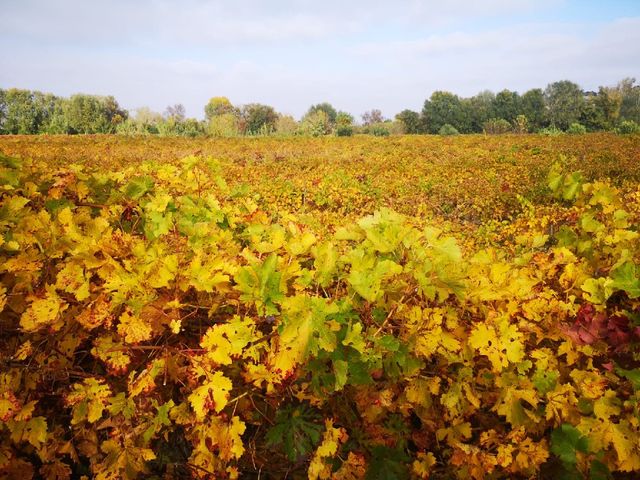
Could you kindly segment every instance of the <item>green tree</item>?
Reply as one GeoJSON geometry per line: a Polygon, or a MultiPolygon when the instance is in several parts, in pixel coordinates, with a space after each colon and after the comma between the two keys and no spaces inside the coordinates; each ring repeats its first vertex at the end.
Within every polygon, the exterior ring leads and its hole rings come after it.
{"type": "Polygon", "coordinates": [[[286,136],[295,134],[299,127],[299,125],[291,115],[286,115],[280,114],[276,122],[275,131],[278,135],[286,136]]]}
{"type": "Polygon", "coordinates": [[[601,113],[604,120],[604,128],[611,129],[615,126],[619,119],[623,98],[622,92],[621,92],[616,88],[603,87],[599,87],[598,95],[595,97],[594,102],[597,108],[601,113]]]}
{"type": "Polygon", "coordinates": [[[81,94],[72,95],[64,105],[64,110],[65,122],[69,133],[91,134],[100,133],[114,133],[118,124],[123,122],[128,115],[127,112],[121,109],[113,97],[105,97],[81,94]]]}
{"type": "Polygon", "coordinates": [[[274,108],[270,106],[257,103],[253,103],[242,106],[240,117],[241,119],[241,131],[247,134],[272,133],[275,129],[278,115],[274,108]]]}
{"type": "Polygon", "coordinates": [[[213,117],[226,114],[238,114],[237,110],[231,103],[227,97],[221,97],[212,97],[209,101],[204,108],[206,121],[210,121],[213,117]]]}
{"type": "Polygon", "coordinates": [[[404,129],[404,133],[409,134],[416,134],[421,133],[421,127],[420,114],[416,112],[409,109],[405,109],[399,113],[395,116],[396,120],[402,123],[404,129]]]}
{"type": "Polygon", "coordinates": [[[461,102],[464,117],[468,126],[468,131],[478,133],[482,132],[484,123],[488,120],[495,117],[494,108],[495,94],[489,90],[485,90],[472,97],[460,100],[461,102]]]}
{"type": "Polygon", "coordinates": [[[311,113],[307,113],[302,119],[300,129],[302,134],[314,136],[320,136],[328,134],[332,132],[332,126],[328,114],[323,110],[317,110],[311,113]]]}
{"type": "Polygon", "coordinates": [[[461,132],[469,131],[465,119],[464,111],[459,97],[449,92],[443,91],[436,91],[431,95],[430,99],[426,100],[422,112],[422,119],[427,132],[434,134],[438,133],[445,124],[450,124],[457,130],[461,132]]]}
{"type": "Polygon", "coordinates": [[[226,114],[215,115],[207,122],[207,132],[211,135],[217,137],[234,137],[239,135],[239,121],[235,114],[231,113],[224,113],[226,114]]]}
{"type": "Polygon", "coordinates": [[[520,97],[517,92],[506,89],[496,94],[493,104],[493,109],[495,118],[501,118],[512,124],[520,112],[520,97]]]}
{"type": "Polygon", "coordinates": [[[354,118],[351,114],[347,113],[349,112],[339,111],[336,116],[336,120],[335,122],[337,126],[353,126],[354,122],[354,118]]]}
{"type": "Polygon", "coordinates": [[[343,111],[339,111],[336,117],[335,132],[337,136],[352,136],[353,132],[354,117],[350,114],[343,111]]]}
{"type": "Polygon", "coordinates": [[[329,122],[332,128],[335,125],[338,111],[337,113],[336,109],[328,102],[324,102],[319,104],[311,106],[305,115],[305,117],[313,114],[319,111],[323,111],[327,116],[329,122]]]}
{"type": "Polygon", "coordinates": [[[530,89],[521,96],[520,103],[520,112],[527,117],[529,128],[533,131],[537,131],[542,128],[548,126],[548,116],[545,101],[544,92],[540,89],[530,89]]]}
{"type": "Polygon", "coordinates": [[[621,98],[621,103],[619,115],[620,120],[629,120],[640,124],[640,85],[635,85],[635,78],[627,78],[620,81],[616,89],[619,91],[621,98]]]}
{"type": "Polygon", "coordinates": [[[42,114],[39,110],[35,101],[33,92],[28,90],[16,89],[9,89],[3,92],[4,102],[2,124],[3,133],[14,134],[33,134],[38,133],[39,128],[42,118],[42,114]]]}
{"type": "Polygon", "coordinates": [[[583,106],[585,102],[582,90],[577,84],[567,80],[563,80],[548,85],[545,90],[545,101],[548,109],[550,121],[552,125],[561,129],[565,130],[573,123],[578,122],[583,106]]]}

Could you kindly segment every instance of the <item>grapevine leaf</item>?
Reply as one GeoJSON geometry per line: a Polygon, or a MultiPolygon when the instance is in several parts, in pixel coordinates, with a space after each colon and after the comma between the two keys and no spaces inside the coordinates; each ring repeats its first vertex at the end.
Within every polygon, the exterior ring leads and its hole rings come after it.
{"type": "Polygon", "coordinates": [[[640,280],[637,275],[636,270],[636,266],[633,262],[627,261],[611,272],[610,277],[612,281],[611,288],[625,291],[630,298],[633,299],[640,297],[640,280]]]}
{"type": "Polygon", "coordinates": [[[576,464],[577,461],[576,452],[586,453],[588,450],[588,439],[584,436],[573,426],[565,423],[556,429],[551,433],[551,451],[560,458],[561,461],[568,464],[576,464]]]}

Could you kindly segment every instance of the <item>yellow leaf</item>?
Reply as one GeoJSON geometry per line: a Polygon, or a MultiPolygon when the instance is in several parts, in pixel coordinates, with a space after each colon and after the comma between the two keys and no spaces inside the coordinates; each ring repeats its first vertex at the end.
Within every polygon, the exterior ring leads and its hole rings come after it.
{"type": "Polygon", "coordinates": [[[59,330],[63,324],[59,314],[67,308],[67,304],[58,296],[53,287],[49,287],[44,297],[34,299],[28,309],[21,316],[20,324],[23,329],[28,332],[33,332],[45,327],[48,327],[54,330],[59,330]]]}
{"type": "Polygon", "coordinates": [[[229,423],[218,416],[208,416],[204,421],[200,421],[191,430],[193,449],[189,462],[211,472],[227,471],[229,462],[234,459],[239,459],[243,454],[245,449],[241,437],[247,427],[239,417],[234,416],[229,423]]]}
{"type": "Polygon", "coordinates": [[[416,456],[416,460],[412,464],[412,471],[418,478],[423,479],[428,479],[430,474],[431,468],[436,464],[436,460],[434,455],[430,452],[425,453],[423,452],[418,452],[416,456]]]}
{"type": "Polygon", "coordinates": [[[78,301],[82,301],[89,297],[90,293],[89,288],[89,282],[85,275],[84,270],[81,266],[75,263],[67,263],[58,273],[56,280],[56,288],[65,292],[73,294],[78,301]]]}
{"type": "Polygon", "coordinates": [[[189,402],[193,409],[197,418],[201,421],[206,415],[207,411],[212,410],[218,413],[224,409],[228,400],[229,392],[233,387],[231,380],[226,377],[220,372],[215,372],[204,384],[194,390],[188,397],[189,402]]]}
{"type": "Polygon", "coordinates": [[[207,351],[205,356],[214,362],[221,365],[228,365],[232,363],[232,357],[240,356],[247,344],[254,340],[255,323],[249,318],[243,318],[236,316],[227,323],[218,324],[213,326],[208,329],[200,343],[201,347],[207,351]]]}
{"type": "Polygon", "coordinates": [[[347,440],[348,436],[343,428],[334,428],[332,419],[326,419],[325,424],[326,430],[323,436],[323,440],[316,450],[313,458],[309,466],[308,475],[309,480],[325,480],[331,477],[332,466],[329,462],[337,453],[339,445],[347,440]]]}
{"type": "Polygon", "coordinates": [[[102,381],[94,378],[87,378],[81,383],[77,383],[73,385],[73,390],[66,396],[66,404],[73,406],[73,417],[70,424],[75,425],[86,419],[88,422],[93,423],[102,417],[103,410],[106,408],[107,399],[111,396],[111,391],[109,386],[102,383],[102,381]]]}
{"type": "Polygon", "coordinates": [[[131,310],[127,310],[119,317],[118,333],[123,336],[126,342],[134,344],[151,339],[152,334],[152,330],[151,326],[143,321],[140,317],[132,315],[131,310]]]}
{"type": "Polygon", "coordinates": [[[639,432],[631,429],[631,427],[627,421],[622,421],[618,424],[612,424],[612,427],[609,431],[607,437],[613,445],[618,457],[618,465],[620,470],[626,472],[637,471],[640,467],[640,448],[637,440],[639,432]]]}
{"type": "Polygon", "coordinates": [[[489,324],[485,322],[477,324],[472,331],[469,337],[469,345],[488,357],[492,364],[494,372],[500,372],[511,363],[516,363],[522,360],[524,356],[524,346],[522,343],[522,335],[519,331],[516,325],[510,324],[508,318],[502,318],[497,325],[489,324]]]}

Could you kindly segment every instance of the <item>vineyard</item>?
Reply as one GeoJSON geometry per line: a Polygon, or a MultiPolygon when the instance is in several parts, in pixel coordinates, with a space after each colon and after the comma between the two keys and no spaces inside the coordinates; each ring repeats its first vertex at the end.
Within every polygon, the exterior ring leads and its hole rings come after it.
{"type": "Polygon", "coordinates": [[[365,479],[634,479],[640,472],[640,136],[591,134],[553,136],[521,135],[448,137],[418,136],[387,137],[195,139],[98,136],[0,137],[0,478],[50,480],[296,478],[348,480],[365,479]]]}

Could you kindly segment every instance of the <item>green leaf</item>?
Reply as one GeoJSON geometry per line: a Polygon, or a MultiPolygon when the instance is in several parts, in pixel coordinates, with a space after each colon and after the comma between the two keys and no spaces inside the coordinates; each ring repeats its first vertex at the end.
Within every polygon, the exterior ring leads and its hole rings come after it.
{"type": "Polygon", "coordinates": [[[344,339],[342,341],[343,345],[352,347],[360,353],[364,353],[366,346],[365,340],[362,335],[362,323],[356,322],[357,323],[350,324],[344,339]]]}
{"type": "Polygon", "coordinates": [[[630,299],[634,299],[640,297],[640,280],[636,275],[636,267],[634,263],[630,261],[627,261],[611,272],[610,277],[613,281],[611,284],[611,288],[622,290],[626,292],[630,299]]]}
{"type": "Polygon", "coordinates": [[[336,272],[337,253],[333,244],[329,242],[326,242],[313,249],[314,261],[314,274],[317,284],[323,287],[329,286],[336,272]]]}
{"type": "Polygon", "coordinates": [[[592,214],[588,213],[580,217],[580,224],[583,231],[587,233],[595,233],[603,229],[604,225],[600,222],[595,219],[592,214]]]}
{"type": "Polygon", "coordinates": [[[371,460],[368,466],[365,478],[367,480],[403,480],[410,477],[406,464],[409,459],[403,451],[398,449],[393,449],[383,446],[378,445],[373,447],[371,451],[371,460]]]}
{"type": "Polygon", "coordinates": [[[589,475],[590,480],[610,480],[613,478],[609,469],[607,465],[596,459],[591,462],[590,468],[589,475]]]}
{"type": "Polygon", "coordinates": [[[323,426],[319,424],[320,416],[314,411],[305,405],[294,406],[290,405],[284,407],[277,412],[274,424],[269,430],[266,435],[266,443],[267,447],[282,446],[285,454],[290,461],[294,462],[307,456],[314,450],[316,445],[319,443],[323,426]]]}
{"type": "Polygon", "coordinates": [[[148,176],[141,176],[131,179],[129,182],[124,188],[124,194],[127,198],[132,200],[136,200],[140,198],[146,193],[152,190],[154,186],[154,181],[152,177],[148,176]]]}
{"type": "Polygon", "coordinates": [[[278,256],[274,253],[269,256],[261,265],[256,265],[244,267],[239,270],[235,277],[236,285],[236,289],[242,292],[240,299],[247,302],[255,302],[259,312],[264,315],[274,315],[279,312],[275,304],[280,302],[284,297],[280,284],[281,280],[281,273],[276,271],[278,256]]]}
{"type": "Polygon", "coordinates": [[[573,172],[565,177],[564,182],[563,194],[562,195],[564,200],[572,200],[576,197],[580,190],[582,186],[582,176],[580,172],[573,172]]]}
{"type": "Polygon", "coordinates": [[[333,360],[333,368],[335,376],[335,385],[334,390],[337,391],[341,390],[347,382],[348,373],[349,365],[347,361],[341,360],[333,360]]]}
{"type": "Polygon", "coordinates": [[[638,368],[631,370],[627,370],[620,368],[616,368],[616,373],[630,381],[632,385],[634,390],[636,391],[640,390],[640,369],[638,368]]]}
{"type": "Polygon", "coordinates": [[[407,235],[409,231],[408,227],[404,225],[404,217],[388,208],[384,208],[379,211],[376,211],[372,216],[368,216],[360,220],[358,224],[364,231],[367,239],[375,251],[382,253],[389,253],[394,251],[401,243],[407,235]]]}
{"type": "Polygon", "coordinates": [[[375,262],[373,268],[369,267],[368,262],[365,255],[362,262],[353,261],[351,271],[347,279],[353,288],[361,297],[370,302],[374,302],[383,296],[384,292],[382,284],[384,280],[394,275],[402,273],[402,266],[390,260],[383,260],[375,262]]]}
{"type": "Polygon", "coordinates": [[[584,436],[576,428],[569,424],[563,424],[551,433],[551,451],[559,457],[562,462],[574,465],[577,461],[576,452],[578,451],[584,453],[588,452],[588,438],[584,436]]]}
{"type": "Polygon", "coordinates": [[[551,371],[537,370],[533,376],[532,381],[536,389],[543,395],[551,391],[555,388],[559,375],[558,371],[551,371]]]}

